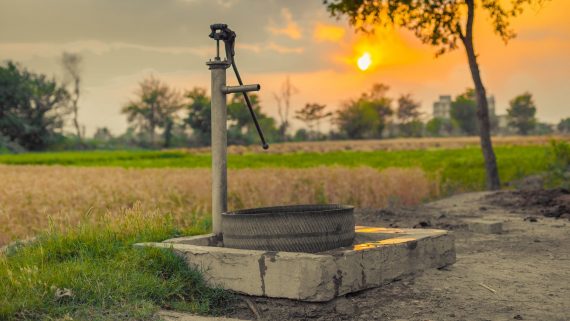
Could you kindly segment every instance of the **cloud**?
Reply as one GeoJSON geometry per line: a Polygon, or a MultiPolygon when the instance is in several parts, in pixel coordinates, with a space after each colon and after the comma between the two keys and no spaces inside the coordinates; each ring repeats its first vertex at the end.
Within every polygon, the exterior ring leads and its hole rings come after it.
{"type": "Polygon", "coordinates": [[[274,42],[269,42],[261,44],[258,43],[254,44],[240,43],[236,44],[238,49],[250,51],[256,53],[260,53],[263,51],[271,51],[276,52],[282,54],[299,54],[304,52],[304,47],[289,47],[278,44],[274,42]]]}
{"type": "Polygon", "coordinates": [[[345,28],[343,28],[338,26],[325,24],[321,23],[317,23],[315,26],[313,36],[314,40],[318,42],[335,42],[339,41],[344,37],[346,32],[345,28]]]}
{"type": "Polygon", "coordinates": [[[281,11],[282,16],[285,21],[285,26],[280,28],[272,26],[270,26],[274,24],[271,20],[268,30],[274,35],[283,35],[293,40],[297,40],[302,38],[302,33],[301,29],[297,23],[293,19],[291,12],[287,8],[283,8],[281,11]]]}
{"type": "Polygon", "coordinates": [[[61,55],[62,51],[81,52],[90,52],[94,54],[101,55],[115,50],[126,49],[133,49],[150,52],[168,54],[189,54],[201,57],[205,57],[212,51],[210,47],[204,46],[195,47],[173,46],[153,46],[119,42],[112,42],[108,43],[96,40],[89,40],[87,41],[80,41],[65,43],[48,43],[44,42],[34,43],[0,43],[0,58],[16,57],[19,59],[28,59],[34,57],[52,57],[61,55]]]}
{"type": "Polygon", "coordinates": [[[291,53],[296,54],[300,54],[304,52],[304,48],[300,47],[287,47],[279,45],[273,42],[269,42],[267,46],[268,49],[276,52],[282,54],[289,54],[291,53]]]}

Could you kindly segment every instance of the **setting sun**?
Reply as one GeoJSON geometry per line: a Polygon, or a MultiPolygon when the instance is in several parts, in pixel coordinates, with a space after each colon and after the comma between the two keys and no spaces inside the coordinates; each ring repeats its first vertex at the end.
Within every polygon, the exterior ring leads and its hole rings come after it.
{"type": "Polygon", "coordinates": [[[359,69],[363,71],[367,70],[370,66],[372,62],[372,60],[370,54],[367,52],[366,51],[363,55],[358,58],[357,63],[359,69]]]}

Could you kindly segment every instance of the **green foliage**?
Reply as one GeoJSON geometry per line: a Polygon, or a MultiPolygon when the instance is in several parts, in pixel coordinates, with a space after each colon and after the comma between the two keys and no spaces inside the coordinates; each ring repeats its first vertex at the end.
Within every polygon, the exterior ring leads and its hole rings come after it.
{"type": "MultiPolygon", "coordinates": [[[[260,141],[258,133],[249,110],[242,95],[233,95],[228,106],[228,121],[229,125],[228,134],[228,144],[241,145],[248,145],[256,143],[260,141]]],[[[255,94],[250,94],[249,98],[259,123],[267,140],[271,142],[276,142],[283,138],[277,127],[275,120],[262,112],[260,103],[259,96],[255,94]]]]}
{"type": "MultiPolygon", "coordinates": [[[[243,95],[231,95],[227,106],[228,130],[228,144],[246,145],[255,143],[259,141],[258,135],[249,110],[244,101],[243,95]]],[[[187,105],[188,115],[186,122],[192,129],[194,141],[198,146],[206,146],[210,145],[211,137],[211,102],[204,89],[200,88],[195,88],[186,94],[190,101],[187,105]]],[[[282,137],[276,124],[276,121],[262,112],[259,97],[252,93],[249,97],[261,127],[268,141],[273,142],[279,141],[282,137]]]]}
{"type": "Polygon", "coordinates": [[[558,131],[562,132],[560,133],[569,134],[570,132],[570,117],[566,117],[568,118],[561,119],[557,126],[558,131]]]}
{"type": "Polygon", "coordinates": [[[296,131],[294,136],[293,139],[294,141],[299,142],[304,141],[308,141],[309,139],[309,133],[307,129],[301,128],[296,131]]]}
{"type": "Polygon", "coordinates": [[[325,112],[326,105],[322,105],[315,103],[310,103],[312,104],[307,104],[301,109],[297,111],[295,118],[300,120],[304,122],[307,126],[309,130],[309,134],[308,138],[317,138],[320,134],[320,121],[328,117],[332,116],[332,112],[325,112]],[[316,126],[316,133],[315,130],[315,124],[316,126]]]}
{"type": "Polygon", "coordinates": [[[452,103],[450,113],[453,120],[457,123],[459,127],[465,134],[470,135],[475,135],[478,133],[477,116],[477,104],[475,100],[475,93],[473,89],[467,89],[466,92],[456,97],[452,103]]]}
{"type": "Polygon", "coordinates": [[[405,123],[399,124],[400,132],[400,136],[403,137],[422,137],[424,128],[424,124],[420,119],[416,120],[409,121],[405,123]]]}
{"type": "Polygon", "coordinates": [[[363,93],[359,99],[349,101],[342,106],[337,112],[335,121],[339,128],[339,131],[347,137],[352,139],[371,138],[381,138],[384,130],[393,111],[391,107],[392,99],[386,96],[389,87],[382,84],[374,84],[370,93],[363,93]]]}
{"type": "Polygon", "coordinates": [[[525,92],[525,93],[516,97],[510,101],[510,106],[507,111],[509,118],[509,125],[517,129],[519,134],[526,135],[534,129],[536,125],[536,120],[535,116],[536,112],[536,107],[531,95],[529,92],[525,92]]]}
{"type": "Polygon", "coordinates": [[[143,80],[139,85],[140,87],[136,93],[137,98],[131,101],[122,108],[122,113],[127,115],[128,122],[134,129],[148,133],[149,145],[154,146],[156,142],[155,137],[156,129],[167,127],[177,117],[176,113],[183,107],[180,94],[155,77],[152,76],[143,80]]]}
{"type": "Polygon", "coordinates": [[[570,143],[563,141],[557,141],[553,140],[550,145],[550,147],[547,152],[548,176],[549,185],[552,187],[556,187],[560,186],[570,190],[570,143]]]}
{"type": "Polygon", "coordinates": [[[436,117],[427,122],[425,127],[428,134],[432,136],[446,136],[450,135],[453,131],[453,122],[452,120],[436,117]]]}
{"type": "Polygon", "coordinates": [[[3,140],[8,140],[4,145],[6,149],[10,149],[10,145],[22,147],[29,150],[45,150],[49,145],[62,137],[62,130],[64,123],[64,118],[68,112],[67,105],[69,94],[60,84],[44,75],[32,73],[12,62],[7,62],[4,66],[0,66],[0,135],[4,137],[3,140]]]}
{"type": "Polygon", "coordinates": [[[411,94],[401,95],[398,101],[398,106],[396,114],[399,121],[400,134],[404,137],[421,137],[423,133],[423,124],[420,119],[421,113],[419,109],[421,105],[419,101],[414,101],[411,94]]]}
{"type": "Polygon", "coordinates": [[[211,100],[207,95],[205,89],[196,87],[186,93],[186,97],[190,100],[186,107],[188,111],[188,116],[185,121],[192,129],[198,145],[203,146],[210,145],[211,137],[211,100]]]}
{"type": "Polygon", "coordinates": [[[535,135],[549,135],[554,133],[554,125],[548,123],[538,122],[537,120],[534,127],[530,133],[530,134],[535,135]]]}
{"type": "Polygon", "coordinates": [[[8,248],[6,254],[0,254],[0,320],[47,320],[71,318],[77,320],[154,320],[154,314],[160,307],[175,306],[180,309],[201,313],[216,313],[230,298],[228,294],[218,289],[209,289],[198,271],[189,268],[182,259],[168,249],[148,248],[135,248],[132,244],[140,242],[155,242],[190,232],[177,230],[167,215],[146,215],[136,208],[126,211],[120,219],[107,218],[105,223],[82,225],[67,231],[52,230],[41,235],[32,243],[22,246],[15,245],[8,248]]]}

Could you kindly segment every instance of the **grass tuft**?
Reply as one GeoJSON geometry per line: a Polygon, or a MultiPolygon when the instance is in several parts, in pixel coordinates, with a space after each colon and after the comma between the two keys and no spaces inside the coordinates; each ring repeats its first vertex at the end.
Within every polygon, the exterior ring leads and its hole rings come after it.
{"type": "Polygon", "coordinates": [[[198,271],[187,267],[184,260],[168,249],[148,248],[133,248],[133,243],[159,241],[169,238],[194,233],[207,233],[196,226],[208,227],[208,223],[198,224],[191,230],[182,231],[175,228],[172,219],[157,212],[145,212],[137,206],[123,211],[122,215],[101,219],[97,222],[64,230],[52,229],[39,235],[36,239],[25,246],[10,246],[0,258],[0,320],[108,320],[154,320],[154,314],[161,307],[175,307],[182,310],[205,314],[216,314],[231,300],[231,296],[222,290],[209,288],[198,271]]]}

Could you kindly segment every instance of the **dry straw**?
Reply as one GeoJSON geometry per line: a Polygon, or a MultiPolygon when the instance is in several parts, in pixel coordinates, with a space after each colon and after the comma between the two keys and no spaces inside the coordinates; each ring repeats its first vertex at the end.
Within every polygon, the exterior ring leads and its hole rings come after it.
{"type": "MultiPolygon", "coordinates": [[[[178,224],[188,226],[198,217],[206,215],[210,209],[210,172],[206,169],[148,169],[88,168],[49,166],[0,166],[0,246],[14,239],[28,237],[51,226],[63,227],[103,217],[99,214],[118,215],[136,204],[144,211],[159,211],[163,213],[171,213],[178,224]]],[[[326,203],[341,203],[364,207],[382,207],[395,204],[413,205],[430,196],[434,187],[420,169],[388,169],[380,171],[367,167],[355,168],[320,167],[307,169],[244,169],[229,171],[229,206],[230,210],[250,207],[291,204],[326,203]]]]}

